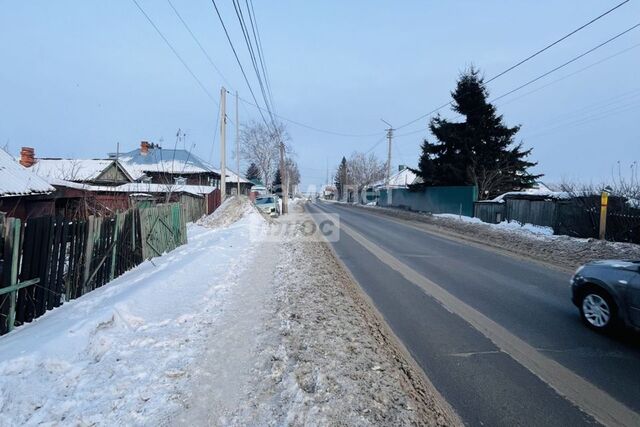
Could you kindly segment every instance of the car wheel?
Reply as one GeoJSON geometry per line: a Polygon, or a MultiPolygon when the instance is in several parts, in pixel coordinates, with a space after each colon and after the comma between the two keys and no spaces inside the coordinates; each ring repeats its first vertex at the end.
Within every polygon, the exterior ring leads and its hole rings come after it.
{"type": "Polygon", "coordinates": [[[581,316],[586,325],[594,330],[603,331],[609,330],[613,325],[615,318],[615,306],[610,296],[604,291],[597,289],[589,289],[583,293],[580,303],[580,310],[581,316]]]}

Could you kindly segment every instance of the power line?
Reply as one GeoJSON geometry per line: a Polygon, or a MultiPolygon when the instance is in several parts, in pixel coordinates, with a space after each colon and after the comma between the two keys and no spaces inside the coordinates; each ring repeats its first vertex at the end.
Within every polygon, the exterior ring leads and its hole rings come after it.
{"type": "Polygon", "coordinates": [[[207,51],[203,46],[199,40],[173,4],[171,0],[167,0],[169,4],[180,21],[185,28],[189,33],[207,59],[210,64],[225,83],[229,87],[233,89],[232,85],[228,81],[221,71],[216,65],[207,51]]]}
{"type": "Polygon", "coordinates": [[[275,108],[271,89],[270,78],[267,67],[265,58],[264,50],[262,44],[257,20],[253,4],[253,0],[250,0],[247,4],[247,8],[249,11],[249,3],[250,5],[250,11],[249,15],[251,23],[252,28],[254,31],[254,38],[256,41],[259,56],[261,64],[265,78],[272,108],[275,113],[275,108]]]}
{"type": "MultiPolygon", "coordinates": [[[[382,131],[374,133],[364,134],[353,134],[343,133],[325,129],[319,128],[299,122],[294,120],[275,113],[273,113],[274,116],[280,119],[285,121],[307,129],[322,133],[338,136],[347,137],[368,137],[375,136],[379,135],[382,131]]],[[[258,109],[262,109],[263,108],[241,97],[238,98],[244,103],[258,109]]]]}
{"type": "MultiPolygon", "coordinates": [[[[236,60],[239,66],[245,81],[248,87],[252,97],[256,104],[258,104],[255,94],[248,79],[237,53],[229,34],[223,19],[215,1],[216,0],[212,0],[212,3],[222,26],[226,36],[229,44],[234,54],[236,60]]],[[[265,123],[268,129],[269,125],[260,109],[260,114],[262,119],[265,123]]]]}
{"type": "Polygon", "coordinates": [[[539,91],[554,84],[585,71],[607,61],[625,53],[636,48],[640,47],[640,43],[631,46],[595,62],[587,66],[566,75],[534,89],[519,96],[511,99],[509,101],[501,103],[500,106],[507,105],[522,98],[539,91]]]}
{"type": "MultiPolygon", "coordinates": [[[[548,45],[526,58],[522,60],[491,78],[485,83],[488,83],[500,77],[516,68],[566,39],[595,22],[622,6],[631,0],[625,0],[614,7],[610,9],[593,19],[572,31],[559,39],[548,45]]],[[[427,113],[396,128],[397,129],[401,129],[427,117],[442,109],[449,105],[452,102],[449,102],[427,113]]]]}
{"type": "Polygon", "coordinates": [[[605,45],[615,40],[625,34],[640,26],[640,23],[638,23],[624,31],[614,36],[577,56],[562,64],[517,87],[514,89],[494,99],[490,102],[494,102],[511,94],[533,83],[566,66],[591,53],[605,45]]]}
{"type": "MultiPolygon", "coordinates": [[[[601,43],[564,63],[552,69],[505,93],[490,100],[489,102],[493,103],[540,80],[541,79],[565,67],[600,48],[613,41],[636,28],[640,27],[640,22],[601,43]]],[[[420,118],[426,117],[452,104],[451,101],[435,109],[420,118]]],[[[399,137],[423,132],[426,129],[422,128],[415,131],[409,132],[403,134],[397,135],[399,137]]],[[[625,51],[619,52],[615,55],[625,52],[625,51]]],[[[628,51],[636,46],[627,49],[628,51]]],[[[603,61],[607,59],[606,57],[603,61]]]]}
{"type": "Polygon", "coordinates": [[[631,0],[626,0],[622,2],[593,19],[579,27],[557,40],[524,59],[503,71],[486,81],[487,84],[500,77],[510,71],[516,68],[547,50],[566,39],[595,22],[617,9],[623,5],[629,2],[631,0]]]}
{"type": "Polygon", "coordinates": [[[191,69],[173,46],[160,30],[157,26],[149,16],[140,5],[137,0],[132,0],[132,1],[147,20],[153,27],[170,49],[173,53],[179,60],[185,68],[191,75],[208,97],[218,106],[218,101],[214,98],[201,81],[195,74],[191,69]]]}
{"type": "Polygon", "coordinates": [[[275,122],[270,104],[266,93],[266,89],[259,69],[251,37],[245,21],[243,12],[239,2],[235,0],[233,0],[234,9],[247,47],[254,71],[256,75],[257,79],[266,108],[271,120],[275,127],[275,122]]]}

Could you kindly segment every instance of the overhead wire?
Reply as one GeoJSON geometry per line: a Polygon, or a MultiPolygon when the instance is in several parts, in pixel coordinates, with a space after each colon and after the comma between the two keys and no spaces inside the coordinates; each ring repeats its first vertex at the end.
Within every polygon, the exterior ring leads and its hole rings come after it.
{"type": "MultiPolygon", "coordinates": [[[[559,39],[539,50],[533,54],[504,70],[488,80],[486,84],[500,77],[516,68],[566,39],[602,18],[630,1],[631,0],[625,0],[617,5],[570,32],[559,39]]],[[[444,108],[452,103],[449,102],[428,112],[396,128],[396,130],[401,129],[427,117],[444,108]]]]}
{"type": "Polygon", "coordinates": [[[155,23],[140,5],[137,0],[132,0],[138,9],[152,26],[158,34],[185,68],[190,74],[200,87],[211,100],[217,105],[219,104],[202,82],[196,75],[174,47],[160,30],[155,23]]]}
{"type": "MultiPolygon", "coordinates": [[[[215,0],[211,0],[214,7],[217,15],[225,33],[228,42],[233,52],[235,59],[239,66],[245,81],[253,99],[256,104],[258,104],[258,102],[252,87],[249,81],[243,66],[240,60],[229,34],[227,28],[221,15],[215,0]]],[[[268,129],[269,125],[261,110],[259,112],[261,117],[268,129]]]]}

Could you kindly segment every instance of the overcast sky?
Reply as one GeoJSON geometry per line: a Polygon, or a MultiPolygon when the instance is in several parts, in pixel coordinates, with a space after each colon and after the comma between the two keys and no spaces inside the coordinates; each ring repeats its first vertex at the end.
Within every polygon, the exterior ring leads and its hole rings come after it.
{"type": "MultiPolygon", "coordinates": [[[[343,154],[373,149],[382,158],[387,156],[382,117],[397,127],[448,101],[459,72],[472,63],[490,77],[607,10],[621,1],[584,0],[568,1],[302,1],[254,0],[277,114],[319,128],[352,134],[379,134],[365,137],[339,137],[287,124],[305,185],[325,183],[328,165],[333,171],[343,154]]],[[[187,133],[186,145],[206,160],[219,164],[219,141],[216,126],[218,108],[155,31],[131,0],[96,1],[14,1],[0,2],[0,146],[7,145],[14,155],[22,145],[35,147],[36,156],[98,158],[120,146],[123,152],[137,147],[140,140],[163,141],[164,147],[173,147],[178,127],[187,133]]],[[[600,182],[609,178],[620,160],[624,172],[640,157],[640,45],[640,27],[567,67],[498,102],[498,109],[509,125],[522,124],[518,138],[534,150],[531,158],[540,163],[535,171],[546,175],[543,181],[556,182],[564,179],[600,182]]],[[[247,100],[251,98],[210,0],[171,0],[227,80],[222,80],[183,26],[166,0],[137,0],[215,100],[223,84],[247,100]]],[[[493,97],[503,94],[640,22],[640,2],[631,2],[488,86],[493,97]]],[[[427,131],[400,136],[426,127],[426,118],[397,132],[392,162],[395,169],[399,163],[416,166],[421,139],[429,136],[427,131]]],[[[231,2],[218,0],[221,12],[257,97],[258,87],[231,2]]],[[[241,122],[259,118],[253,106],[240,107],[241,122]]],[[[231,142],[236,132],[231,125],[227,131],[231,142]]]]}

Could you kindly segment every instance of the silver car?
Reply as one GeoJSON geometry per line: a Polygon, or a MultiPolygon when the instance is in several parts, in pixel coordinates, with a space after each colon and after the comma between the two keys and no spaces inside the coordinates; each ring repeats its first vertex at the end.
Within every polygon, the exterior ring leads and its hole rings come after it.
{"type": "Polygon", "coordinates": [[[271,216],[277,216],[279,211],[278,207],[279,207],[278,201],[276,196],[263,196],[255,198],[255,204],[258,209],[262,212],[271,216]]]}
{"type": "Polygon", "coordinates": [[[588,263],[580,267],[571,279],[572,295],[572,301],[578,308],[585,324],[592,329],[603,331],[609,330],[616,325],[623,325],[640,330],[640,261],[620,260],[602,260],[588,263]]]}

